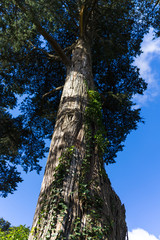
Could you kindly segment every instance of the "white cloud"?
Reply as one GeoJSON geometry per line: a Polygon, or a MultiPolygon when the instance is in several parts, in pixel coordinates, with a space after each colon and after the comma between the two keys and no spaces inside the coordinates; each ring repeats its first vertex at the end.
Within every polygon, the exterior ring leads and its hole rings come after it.
{"type": "Polygon", "coordinates": [[[142,229],[138,228],[139,229],[131,230],[133,231],[128,233],[129,239],[130,240],[159,240],[160,238],[159,239],[154,236],[155,235],[150,234],[146,231],[142,229]]]}
{"type": "Polygon", "coordinates": [[[135,59],[135,63],[134,64],[140,68],[140,72],[141,76],[148,84],[148,88],[145,92],[143,96],[139,95],[137,95],[134,97],[134,101],[140,105],[145,105],[148,101],[152,101],[159,93],[160,95],[160,82],[159,77],[160,79],[159,70],[158,68],[157,71],[156,71],[151,68],[151,64],[153,60],[160,60],[160,42],[159,38],[157,38],[153,40],[154,34],[152,28],[149,33],[145,36],[141,47],[143,52],[140,56],[135,59]]]}

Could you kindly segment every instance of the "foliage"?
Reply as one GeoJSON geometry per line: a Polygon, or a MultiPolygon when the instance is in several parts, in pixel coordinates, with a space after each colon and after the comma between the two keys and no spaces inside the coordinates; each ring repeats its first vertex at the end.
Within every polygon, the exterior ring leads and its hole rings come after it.
{"type": "MultiPolygon", "coordinates": [[[[31,232],[34,236],[36,240],[40,230],[43,232],[43,225],[45,225],[45,222],[48,222],[48,216],[50,216],[49,221],[50,221],[50,225],[45,237],[45,239],[49,239],[53,236],[52,231],[52,230],[56,225],[56,223],[62,219],[65,215],[67,207],[65,202],[62,196],[63,187],[63,183],[65,179],[66,176],[68,175],[69,171],[70,164],[74,154],[75,148],[74,146],[71,146],[67,148],[66,149],[62,155],[59,160],[59,163],[55,170],[54,175],[54,180],[51,184],[49,194],[47,191],[47,197],[45,192],[41,203],[41,212],[40,212],[37,226],[34,228],[32,228],[31,232]]],[[[57,233],[54,234],[58,236],[57,237],[56,239],[61,239],[61,231],[57,233]]]]}
{"type": "Polygon", "coordinates": [[[6,221],[2,218],[0,218],[0,227],[1,231],[8,231],[9,227],[10,229],[11,223],[7,221],[6,221]]]}
{"type": "Polygon", "coordinates": [[[25,226],[21,225],[17,227],[11,227],[6,231],[2,231],[2,229],[0,229],[0,239],[3,240],[27,240],[28,238],[28,234],[29,236],[30,229],[24,225],[25,226]]]}
{"type": "Polygon", "coordinates": [[[105,239],[109,237],[113,230],[112,225],[112,220],[105,216],[103,212],[103,200],[94,189],[94,192],[93,191],[93,185],[97,187],[97,183],[87,180],[90,173],[90,162],[92,158],[93,151],[97,150],[96,154],[98,155],[99,159],[99,166],[100,170],[99,174],[101,174],[104,169],[103,163],[105,152],[107,152],[108,141],[106,136],[107,134],[105,131],[103,123],[101,98],[98,92],[93,90],[88,90],[88,104],[85,110],[85,143],[86,141],[85,155],[83,159],[81,169],[79,181],[79,186],[78,193],[80,201],[83,206],[83,210],[86,214],[86,225],[82,228],[81,220],[78,216],[73,224],[73,232],[69,236],[69,238],[74,240],[89,239],[105,239]]]}
{"type": "MultiPolygon", "coordinates": [[[[0,7],[0,47],[1,51],[0,56],[0,141],[1,145],[0,150],[0,192],[4,198],[8,193],[12,193],[17,188],[17,184],[22,181],[17,166],[21,166],[25,172],[35,170],[39,172],[41,168],[39,162],[44,156],[47,150],[44,139],[51,137],[55,122],[56,115],[61,93],[58,91],[48,97],[43,99],[44,94],[59,86],[64,85],[66,70],[63,63],[72,57],[71,50],[73,49],[75,41],[79,38],[80,32],[84,39],[89,41],[92,51],[93,73],[96,89],[99,93],[102,103],[102,109],[96,109],[102,112],[102,118],[109,143],[107,152],[105,152],[105,159],[106,163],[110,163],[115,162],[115,158],[118,151],[122,150],[123,143],[127,136],[132,130],[137,128],[137,124],[141,121],[140,110],[134,109],[134,104],[132,98],[134,94],[142,94],[146,88],[146,84],[143,79],[139,76],[139,69],[133,65],[134,58],[140,53],[140,45],[144,35],[148,30],[151,25],[157,26],[159,19],[158,12],[160,7],[153,8],[155,1],[137,0],[113,0],[109,1],[101,0],[89,0],[83,1],[75,0],[65,1],[42,0],[38,1],[28,0],[1,0],[0,7]],[[83,22],[83,26],[79,25],[80,11],[84,6],[83,22]],[[56,41],[61,47],[61,56],[54,44],[56,41]],[[16,116],[11,114],[18,107],[16,116]],[[23,100],[19,105],[19,96],[23,100]],[[157,18],[155,22],[155,15],[157,18]]],[[[96,136],[97,142],[103,141],[103,134],[96,136]]]]}
{"type": "MultiPolygon", "coordinates": [[[[97,91],[92,90],[88,90],[88,93],[89,101],[85,111],[86,120],[86,124],[89,129],[91,124],[95,126],[94,133],[94,140],[97,145],[99,152],[100,155],[101,153],[101,156],[105,157],[105,155],[108,151],[108,146],[109,142],[107,139],[108,135],[107,134],[107,129],[105,129],[103,121],[103,110],[100,95],[97,91]]],[[[87,135],[89,134],[88,132],[87,135]]],[[[88,139],[88,136],[87,137],[88,139]]],[[[105,162],[105,159],[104,160],[105,162]]]]}

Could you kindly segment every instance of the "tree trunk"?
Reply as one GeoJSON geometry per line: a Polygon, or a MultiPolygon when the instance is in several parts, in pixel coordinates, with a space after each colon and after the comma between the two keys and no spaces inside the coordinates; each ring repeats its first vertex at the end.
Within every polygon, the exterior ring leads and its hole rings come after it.
{"type": "Polygon", "coordinates": [[[49,156],[47,162],[44,176],[35,214],[31,233],[28,240],[37,239],[63,239],[67,240],[74,239],[96,239],[119,240],[125,240],[127,235],[127,229],[125,221],[125,210],[120,200],[111,187],[110,182],[104,170],[102,157],[98,149],[98,145],[94,137],[98,127],[93,121],[89,122],[86,112],[89,102],[89,89],[94,89],[92,73],[91,53],[89,45],[86,41],[79,39],[72,54],[71,66],[67,70],[67,75],[60,103],[55,127],[50,148],[49,156]]]}

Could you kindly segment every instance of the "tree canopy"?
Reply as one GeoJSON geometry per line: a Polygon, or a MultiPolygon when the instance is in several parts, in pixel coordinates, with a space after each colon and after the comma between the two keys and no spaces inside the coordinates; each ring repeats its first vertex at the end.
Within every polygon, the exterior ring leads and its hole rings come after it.
{"type": "Polygon", "coordinates": [[[0,218],[0,227],[1,231],[5,231],[3,232],[8,231],[9,227],[10,229],[11,223],[7,221],[6,221],[2,218],[0,218]]]}
{"type": "Polygon", "coordinates": [[[17,187],[17,183],[22,181],[18,166],[21,166],[24,171],[41,170],[39,160],[43,158],[48,150],[45,145],[45,139],[51,138],[54,127],[61,91],[52,91],[62,85],[64,85],[67,67],[70,63],[70,59],[72,55],[72,50],[79,36],[89,40],[92,52],[93,73],[96,89],[100,93],[103,109],[103,121],[105,128],[105,133],[109,143],[104,159],[106,164],[115,162],[115,158],[118,151],[122,150],[126,137],[132,130],[137,128],[137,124],[142,121],[140,114],[140,109],[136,109],[132,100],[133,95],[143,93],[147,86],[144,80],[140,77],[139,70],[133,63],[135,57],[141,53],[140,47],[144,34],[148,32],[150,26],[157,27],[159,23],[158,8],[155,1],[107,0],[72,0],[68,1],[62,0],[57,1],[53,0],[1,0],[0,7],[0,120],[0,188],[1,196],[5,197],[8,193],[12,193],[17,187]],[[13,110],[17,111],[16,115],[14,114],[13,110]]]}
{"type": "Polygon", "coordinates": [[[28,227],[21,225],[17,227],[13,226],[11,226],[11,223],[7,221],[6,221],[2,218],[0,218],[0,239],[3,240],[11,239],[15,240],[19,239],[17,240],[27,240],[28,238],[29,233],[30,231],[29,227],[28,227]]]}

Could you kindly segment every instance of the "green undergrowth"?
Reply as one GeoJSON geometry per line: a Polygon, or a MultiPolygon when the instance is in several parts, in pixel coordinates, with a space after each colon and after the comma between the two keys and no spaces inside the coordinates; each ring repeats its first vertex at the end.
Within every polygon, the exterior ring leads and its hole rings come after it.
{"type": "Polygon", "coordinates": [[[17,227],[11,227],[6,231],[2,231],[0,228],[0,240],[27,240],[29,235],[29,227],[26,227],[25,225],[21,225],[17,227]]]}

